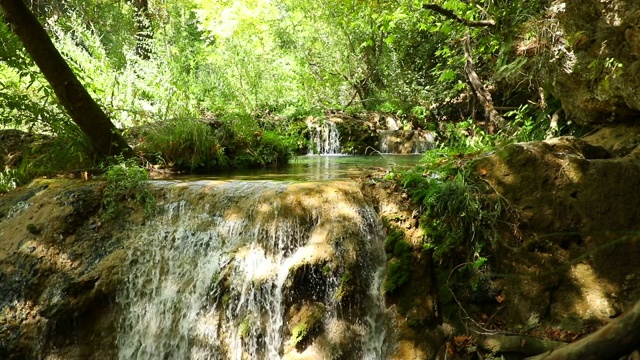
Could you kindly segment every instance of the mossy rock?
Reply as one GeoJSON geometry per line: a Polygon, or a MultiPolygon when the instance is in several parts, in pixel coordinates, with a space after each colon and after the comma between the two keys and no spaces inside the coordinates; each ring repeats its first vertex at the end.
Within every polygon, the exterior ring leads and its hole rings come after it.
{"type": "Polygon", "coordinates": [[[298,351],[302,351],[313,342],[313,338],[318,335],[322,328],[322,322],[325,312],[325,307],[320,303],[315,303],[311,304],[304,304],[296,313],[295,309],[291,309],[295,313],[289,322],[291,324],[290,328],[291,336],[290,340],[292,344],[298,351]]]}

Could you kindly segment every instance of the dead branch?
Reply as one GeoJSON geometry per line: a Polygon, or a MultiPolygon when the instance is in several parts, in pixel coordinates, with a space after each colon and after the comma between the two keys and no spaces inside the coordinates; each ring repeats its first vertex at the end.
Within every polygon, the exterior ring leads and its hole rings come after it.
{"type": "Polygon", "coordinates": [[[434,4],[423,4],[423,9],[431,10],[440,14],[459,23],[469,27],[492,27],[496,25],[494,20],[486,20],[474,21],[465,19],[460,17],[451,11],[444,8],[438,5],[434,4]]]}
{"type": "Polygon", "coordinates": [[[528,358],[524,360],[599,360],[618,359],[622,356],[636,350],[640,341],[640,300],[633,307],[633,308],[607,325],[595,332],[579,340],[554,350],[549,351],[539,355],[528,358]]]}

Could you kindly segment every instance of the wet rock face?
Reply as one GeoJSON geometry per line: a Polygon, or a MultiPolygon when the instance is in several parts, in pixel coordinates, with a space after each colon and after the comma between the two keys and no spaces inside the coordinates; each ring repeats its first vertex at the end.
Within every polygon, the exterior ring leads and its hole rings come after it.
{"type": "Polygon", "coordinates": [[[99,209],[100,198],[96,185],[74,183],[37,181],[21,191],[0,197],[0,358],[37,359],[48,353],[71,351],[78,354],[75,358],[98,358],[106,355],[112,346],[101,346],[102,351],[91,350],[97,345],[112,342],[113,325],[108,314],[113,298],[118,271],[117,250],[119,244],[110,231],[96,231],[100,225],[90,219],[99,209]]]}
{"type": "Polygon", "coordinates": [[[540,75],[552,85],[553,94],[560,99],[568,116],[580,124],[591,125],[614,122],[633,121],[640,115],[640,29],[640,3],[634,0],[567,0],[554,2],[549,13],[549,24],[558,24],[554,37],[555,43],[550,50],[553,54],[550,66],[545,66],[545,73],[540,75]]]}
{"type": "MultiPolygon", "coordinates": [[[[639,290],[637,285],[630,287],[628,278],[640,272],[636,259],[640,256],[640,244],[637,232],[640,228],[640,193],[636,192],[640,185],[640,161],[634,156],[611,158],[605,149],[571,137],[565,137],[543,142],[511,144],[475,162],[476,169],[505,199],[517,215],[512,221],[512,233],[519,234],[516,240],[494,254],[496,273],[520,275],[497,279],[496,284],[510,301],[503,312],[508,321],[524,328],[533,328],[542,323],[557,325],[575,331],[606,322],[634,302],[639,290]]],[[[505,234],[505,239],[513,237],[505,234]]]]}
{"type": "MultiPolygon", "coordinates": [[[[435,276],[436,268],[429,253],[422,251],[422,244],[425,233],[419,226],[419,217],[408,197],[396,183],[367,178],[362,180],[362,188],[366,197],[372,200],[378,214],[386,223],[387,243],[394,232],[401,235],[403,240],[408,246],[408,252],[399,256],[406,256],[410,270],[405,283],[386,293],[385,299],[393,331],[390,335],[390,345],[386,358],[394,360],[417,359],[434,359],[446,337],[441,326],[443,320],[438,301],[438,291],[435,276]]],[[[391,276],[389,271],[390,265],[400,259],[391,251],[387,250],[387,271],[385,283],[391,276]]]]}
{"type": "Polygon", "coordinates": [[[128,215],[105,222],[98,214],[101,199],[99,183],[38,180],[26,188],[0,197],[0,359],[42,359],[190,358],[215,354],[222,357],[309,359],[342,357],[378,359],[383,351],[385,323],[379,290],[384,262],[382,228],[376,214],[354,183],[313,183],[299,184],[248,182],[202,182],[177,185],[166,182],[154,183],[160,206],[156,217],[136,222],[133,209],[123,209],[128,215]]]}
{"type": "Polygon", "coordinates": [[[381,227],[374,211],[365,201],[356,184],[341,182],[324,183],[202,182],[160,185],[162,190],[159,214],[142,227],[129,229],[128,238],[135,239],[130,244],[126,262],[127,270],[118,299],[123,308],[122,321],[118,333],[119,357],[124,358],[156,359],[161,358],[206,358],[213,353],[220,358],[287,359],[333,358],[341,354],[351,354],[350,358],[379,359],[384,336],[379,288],[383,261],[381,227]]]}

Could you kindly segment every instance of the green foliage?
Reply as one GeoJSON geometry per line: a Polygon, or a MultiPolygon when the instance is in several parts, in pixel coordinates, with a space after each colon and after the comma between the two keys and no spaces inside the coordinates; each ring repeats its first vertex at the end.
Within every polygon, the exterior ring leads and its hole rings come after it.
{"type": "Polygon", "coordinates": [[[61,174],[73,174],[90,169],[95,165],[95,159],[89,142],[73,124],[73,128],[63,132],[60,136],[52,138],[45,136],[33,136],[31,143],[19,144],[20,148],[11,149],[21,161],[11,164],[12,168],[7,168],[0,172],[0,193],[7,192],[17,187],[25,184],[34,178],[42,176],[52,177],[61,174]]]}
{"type": "Polygon", "coordinates": [[[387,224],[387,237],[385,243],[385,251],[391,259],[387,263],[387,272],[383,286],[384,293],[391,294],[401,288],[409,280],[411,272],[412,247],[404,238],[404,234],[402,230],[394,226],[387,224]]]}
{"type": "Polygon", "coordinates": [[[122,202],[139,207],[142,207],[146,216],[150,216],[155,212],[156,206],[156,201],[147,184],[148,174],[145,169],[136,164],[134,160],[126,160],[120,157],[113,158],[113,164],[105,166],[105,177],[106,183],[102,191],[102,216],[107,219],[114,217],[119,213],[122,208],[122,202]]]}
{"type": "MultiPolygon", "coordinates": [[[[139,56],[133,2],[85,1],[71,0],[64,3],[49,6],[40,13],[54,41],[83,83],[120,128],[159,122],[158,129],[150,131],[143,150],[160,155],[164,161],[189,169],[210,169],[281,164],[307,146],[300,119],[321,109],[349,107],[345,111],[382,110],[426,124],[426,119],[470,111],[459,96],[468,91],[463,67],[464,55],[459,42],[467,30],[471,31],[474,62],[478,73],[488,86],[502,82],[530,84],[521,77],[531,67],[513,53],[512,45],[518,35],[539,39],[547,32],[534,20],[544,9],[544,2],[484,2],[481,6],[462,0],[433,1],[467,20],[494,18],[498,25],[495,29],[468,28],[436,13],[422,9],[422,3],[408,0],[371,2],[351,1],[336,2],[301,0],[204,2],[192,0],[152,3],[147,21],[150,27],[143,45],[149,49],[149,59],[139,56]],[[208,130],[186,119],[223,117],[224,133],[208,130]],[[285,119],[272,127],[252,121],[224,120],[230,115],[240,117],[285,119]]],[[[5,24],[0,24],[0,125],[32,129],[58,135],[78,136],[54,97],[51,89],[5,24]]],[[[538,136],[537,127],[547,119],[529,108],[521,122],[527,137],[538,136]]],[[[539,89],[517,85],[513,93],[529,95],[539,89]]],[[[616,63],[603,61],[603,67],[618,74],[616,63]]]]}
{"type": "Polygon", "coordinates": [[[60,135],[52,139],[44,139],[34,144],[25,155],[27,159],[23,161],[19,168],[23,175],[30,179],[40,176],[52,176],[62,173],[71,173],[85,170],[94,167],[96,163],[96,157],[89,141],[74,124],[72,128],[62,131],[60,135]]]}
{"type": "Polygon", "coordinates": [[[139,148],[145,153],[168,165],[193,171],[205,170],[209,171],[228,168],[245,168],[283,165],[287,163],[301,142],[300,138],[281,135],[278,131],[263,129],[252,116],[240,115],[229,115],[223,119],[209,122],[191,118],[180,118],[150,125],[141,131],[142,142],[139,148]]]}
{"type": "MultiPolygon", "coordinates": [[[[530,104],[520,106],[517,110],[510,111],[505,114],[505,118],[511,118],[507,129],[504,130],[503,133],[512,133],[508,138],[512,141],[530,141],[543,140],[550,135],[556,135],[559,129],[552,130],[549,123],[546,118],[551,116],[549,110],[545,111],[534,110],[530,104]]],[[[550,109],[555,109],[555,107],[551,107],[550,109]]]]}
{"type": "Polygon", "coordinates": [[[8,192],[16,188],[20,183],[20,176],[18,172],[14,169],[7,169],[0,172],[0,195],[8,192]]]}
{"type": "Polygon", "coordinates": [[[228,164],[228,159],[225,154],[225,149],[221,143],[223,139],[215,134],[211,126],[203,121],[187,118],[182,118],[151,125],[148,130],[144,132],[144,141],[141,148],[145,153],[155,154],[166,164],[192,170],[202,168],[225,168],[228,164]]]}
{"type": "Polygon", "coordinates": [[[401,173],[398,177],[399,182],[409,193],[413,202],[418,205],[422,215],[420,223],[427,235],[424,247],[433,251],[435,259],[440,261],[471,262],[481,267],[485,260],[481,255],[483,247],[493,245],[497,237],[497,224],[503,213],[503,205],[501,200],[473,169],[472,160],[487,145],[482,141],[464,142],[457,148],[434,149],[426,153],[422,164],[408,171],[401,173]]]}

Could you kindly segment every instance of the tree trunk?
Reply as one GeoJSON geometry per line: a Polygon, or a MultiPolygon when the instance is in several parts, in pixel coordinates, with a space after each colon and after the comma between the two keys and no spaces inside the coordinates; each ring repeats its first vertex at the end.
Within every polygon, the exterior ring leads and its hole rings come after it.
{"type": "Polygon", "coordinates": [[[0,9],[4,14],[6,20],[22,42],[25,48],[42,72],[46,79],[52,87],[58,99],[74,121],[88,138],[98,153],[104,156],[120,155],[133,156],[133,151],[107,116],[93,99],[75,75],[67,63],[55,47],[45,30],[35,17],[21,0],[0,0],[0,9]]]}
{"type": "Polygon", "coordinates": [[[149,5],[148,0],[134,0],[133,4],[135,8],[135,15],[136,32],[135,36],[136,40],[136,45],[135,49],[136,55],[145,60],[151,59],[151,51],[150,42],[153,37],[149,12],[149,5]]]}

